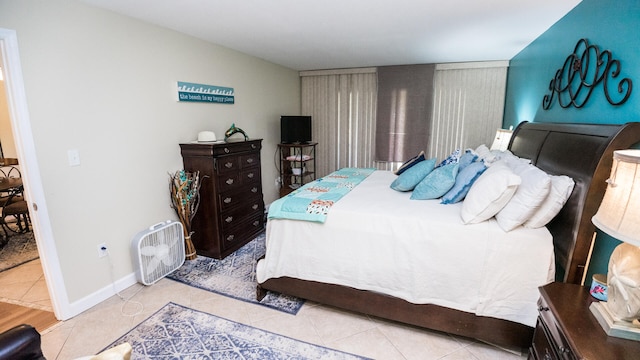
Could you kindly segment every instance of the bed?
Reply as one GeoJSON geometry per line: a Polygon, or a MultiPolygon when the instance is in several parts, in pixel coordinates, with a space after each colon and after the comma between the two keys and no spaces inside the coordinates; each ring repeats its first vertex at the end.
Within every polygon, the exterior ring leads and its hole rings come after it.
{"type": "Polygon", "coordinates": [[[591,222],[604,193],[614,150],[626,148],[640,141],[640,123],[612,125],[534,123],[523,122],[514,131],[509,148],[514,155],[526,159],[550,175],[567,175],[575,181],[575,187],[564,207],[545,228],[535,229],[520,228],[508,233],[497,229],[494,219],[457,229],[444,222],[446,212],[459,212],[461,204],[441,205],[433,200],[424,202],[407,200],[402,210],[395,209],[389,214],[383,205],[388,198],[408,195],[388,190],[389,174],[375,172],[334,206],[325,223],[290,220],[269,220],[267,226],[267,254],[257,265],[258,298],[270,290],[365,314],[484,341],[501,346],[527,348],[531,342],[536,313],[537,287],[553,280],[575,283],[582,283],[595,229],[591,222]],[[397,219],[410,216],[422,210],[441,225],[414,223],[397,227],[397,219]],[[304,266],[288,266],[300,257],[310,266],[330,261],[328,273],[309,275],[304,266]],[[455,236],[461,240],[453,249],[444,242],[438,242],[438,231],[462,231],[455,236]],[[352,283],[334,276],[360,271],[364,277],[373,274],[374,281],[352,283]],[[352,218],[354,200],[369,212],[365,221],[352,218]],[[537,275],[519,284],[523,271],[534,268],[537,275]],[[419,242],[420,234],[429,234],[437,241],[419,242]],[[403,243],[412,238],[419,246],[413,250],[403,243]],[[365,194],[373,192],[381,194],[369,200],[365,194]],[[374,252],[363,251],[368,241],[374,252]],[[485,274],[499,274],[496,279],[485,274]],[[497,242],[507,246],[494,247],[497,242]],[[435,294],[441,290],[446,295],[435,294]]]}

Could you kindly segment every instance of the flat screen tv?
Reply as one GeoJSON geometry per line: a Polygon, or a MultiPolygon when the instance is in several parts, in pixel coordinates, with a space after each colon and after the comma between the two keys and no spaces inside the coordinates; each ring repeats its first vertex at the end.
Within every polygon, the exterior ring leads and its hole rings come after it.
{"type": "Polygon", "coordinates": [[[283,115],[280,122],[281,128],[281,143],[286,144],[308,143],[312,141],[311,116],[299,116],[283,115]]]}

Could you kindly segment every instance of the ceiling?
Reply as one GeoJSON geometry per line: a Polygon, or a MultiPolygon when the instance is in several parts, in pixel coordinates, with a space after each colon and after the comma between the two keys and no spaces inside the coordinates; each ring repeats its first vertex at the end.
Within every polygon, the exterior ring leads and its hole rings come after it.
{"type": "Polygon", "coordinates": [[[408,64],[501,60],[509,60],[578,4],[580,0],[337,0],[128,0],[82,0],[87,3],[183,33],[297,70],[327,69],[408,64]]]}

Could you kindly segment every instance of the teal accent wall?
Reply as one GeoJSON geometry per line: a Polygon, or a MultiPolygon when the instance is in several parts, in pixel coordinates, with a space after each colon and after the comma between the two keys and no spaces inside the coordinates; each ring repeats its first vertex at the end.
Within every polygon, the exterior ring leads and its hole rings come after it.
{"type": "MultiPolygon", "coordinates": [[[[634,121],[640,121],[640,50],[640,33],[638,29],[640,22],[640,0],[584,0],[571,11],[512,59],[509,67],[503,127],[515,126],[522,121],[619,124],[634,121]],[[582,38],[586,38],[590,44],[598,45],[601,50],[611,50],[613,58],[620,60],[621,70],[620,78],[628,76],[635,84],[629,99],[624,105],[612,106],[607,102],[601,84],[596,87],[586,105],[579,109],[573,108],[561,109],[556,99],[549,110],[542,110],[542,100],[556,71],[562,67],[567,56],[573,52],[576,44],[582,38]]],[[[598,231],[591,262],[584,285],[590,285],[592,273],[606,273],[609,256],[613,250],[620,242],[598,231]]]]}

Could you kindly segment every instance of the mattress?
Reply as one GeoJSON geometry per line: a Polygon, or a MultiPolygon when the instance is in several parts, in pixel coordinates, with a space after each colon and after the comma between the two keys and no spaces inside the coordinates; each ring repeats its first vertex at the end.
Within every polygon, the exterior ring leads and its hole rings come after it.
{"type": "Polygon", "coordinates": [[[333,206],[324,224],[297,220],[270,219],[267,224],[265,257],[257,265],[257,279],[260,284],[268,279],[284,276],[339,285],[386,294],[417,304],[434,304],[472,313],[481,316],[489,316],[534,326],[537,314],[538,287],[554,280],[554,257],[552,236],[546,228],[530,229],[521,227],[509,232],[503,231],[493,219],[478,224],[464,225],[460,217],[461,203],[444,205],[437,200],[409,200],[411,194],[394,191],[389,186],[396,175],[387,171],[376,171],[333,206]]]}

